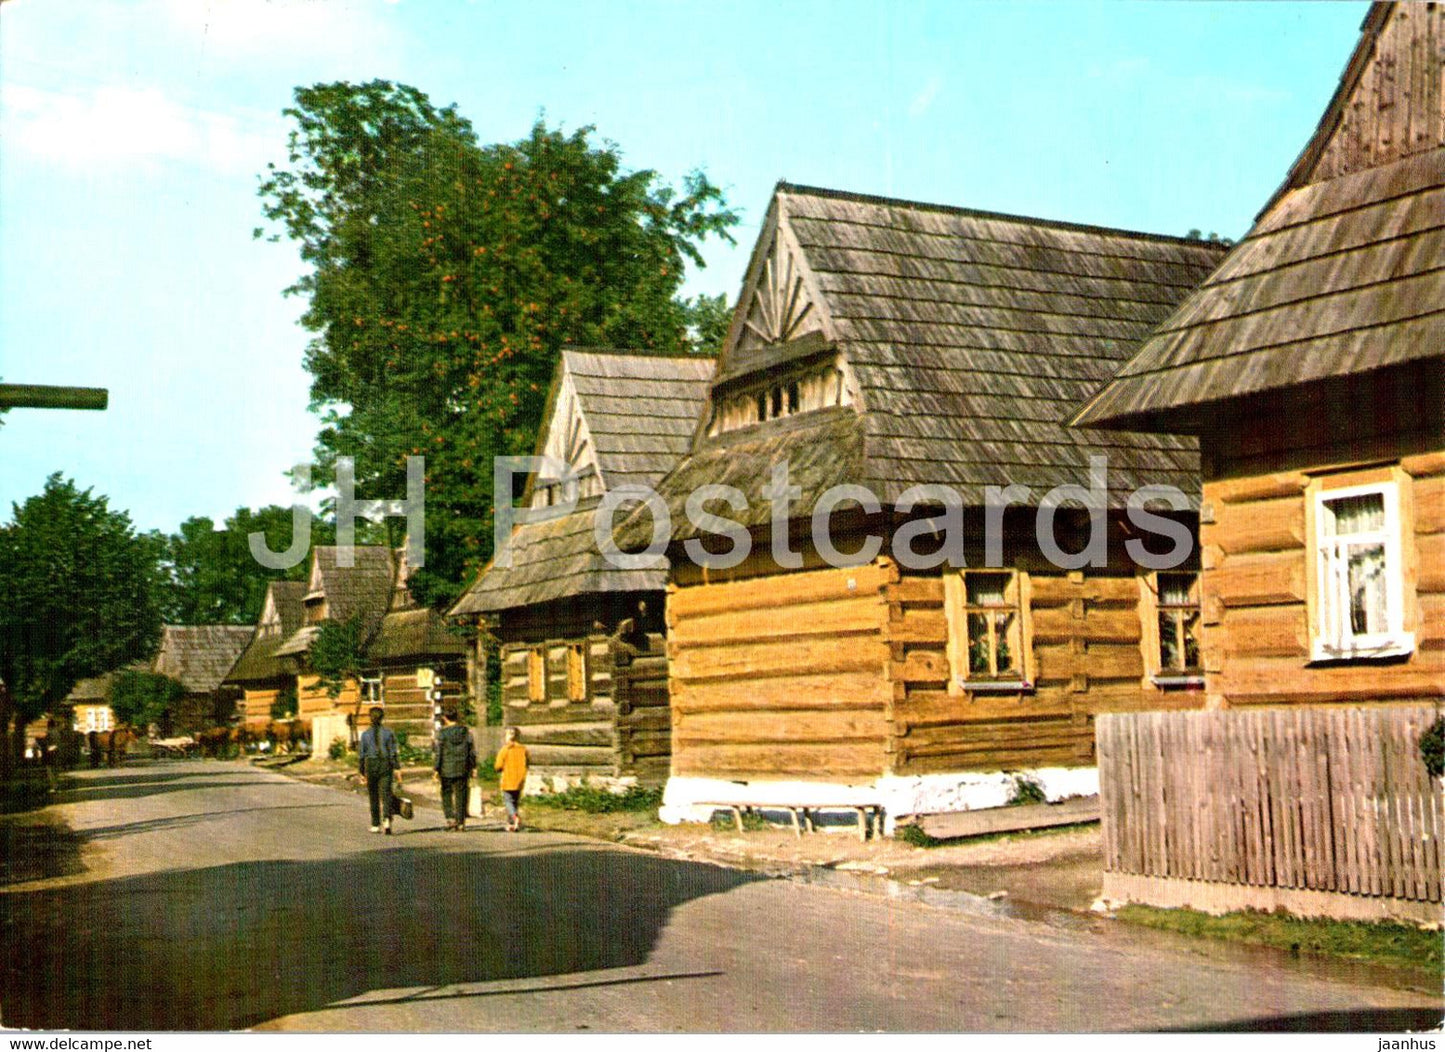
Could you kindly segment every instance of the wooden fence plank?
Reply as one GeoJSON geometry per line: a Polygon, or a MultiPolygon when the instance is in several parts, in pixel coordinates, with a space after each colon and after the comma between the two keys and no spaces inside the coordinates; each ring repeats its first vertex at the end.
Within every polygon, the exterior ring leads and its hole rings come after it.
{"type": "Polygon", "coordinates": [[[1436,718],[1433,706],[1344,706],[1328,709],[1263,709],[1251,711],[1118,713],[1100,717],[1095,725],[1105,866],[1108,871],[1204,882],[1321,891],[1413,902],[1440,902],[1444,896],[1441,843],[1445,812],[1439,781],[1428,777],[1418,755],[1418,736],[1436,718]]]}

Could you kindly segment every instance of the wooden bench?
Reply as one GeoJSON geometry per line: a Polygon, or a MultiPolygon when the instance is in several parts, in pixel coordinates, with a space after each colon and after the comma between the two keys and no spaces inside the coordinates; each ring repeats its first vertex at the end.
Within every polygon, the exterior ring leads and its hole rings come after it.
{"type": "Polygon", "coordinates": [[[881,804],[847,802],[798,804],[794,803],[752,801],[701,801],[697,806],[732,811],[738,833],[744,832],[743,813],[767,810],[785,811],[789,814],[794,832],[800,839],[805,828],[810,832],[816,831],[812,813],[820,811],[851,811],[856,813],[860,841],[866,841],[874,828],[881,834],[882,826],[881,804]]]}

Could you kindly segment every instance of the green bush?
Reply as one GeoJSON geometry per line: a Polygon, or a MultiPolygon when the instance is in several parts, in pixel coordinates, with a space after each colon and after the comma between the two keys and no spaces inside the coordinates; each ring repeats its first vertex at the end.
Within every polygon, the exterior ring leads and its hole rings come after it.
{"type": "Polygon", "coordinates": [[[641,812],[654,810],[662,804],[662,789],[632,786],[619,793],[589,785],[581,785],[569,789],[562,793],[542,794],[532,797],[530,802],[560,809],[581,811],[589,813],[641,812]]]}
{"type": "MultiPolygon", "coordinates": [[[[736,822],[731,811],[725,810],[715,811],[711,818],[710,823],[714,829],[721,831],[736,831],[736,822]]],[[[750,832],[761,831],[771,828],[771,824],[759,814],[752,812],[745,812],[742,816],[743,832],[750,832]]]]}
{"type": "Polygon", "coordinates": [[[331,741],[328,751],[328,755],[331,760],[343,760],[346,756],[348,751],[346,743],[343,739],[338,738],[331,741]]]}
{"type": "Polygon", "coordinates": [[[1445,771],[1445,716],[1441,716],[1422,734],[1419,745],[1422,758],[1431,777],[1440,777],[1445,771]]]}
{"type": "Polygon", "coordinates": [[[924,848],[937,846],[943,842],[925,832],[921,826],[909,824],[895,826],[895,838],[916,847],[924,848]]]}
{"type": "Polygon", "coordinates": [[[1012,775],[1013,784],[1011,797],[1008,802],[1008,806],[1016,806],[1048,803],[1047,796],[1041,784],[1033,777],[1021,774],[1012,775]]]}

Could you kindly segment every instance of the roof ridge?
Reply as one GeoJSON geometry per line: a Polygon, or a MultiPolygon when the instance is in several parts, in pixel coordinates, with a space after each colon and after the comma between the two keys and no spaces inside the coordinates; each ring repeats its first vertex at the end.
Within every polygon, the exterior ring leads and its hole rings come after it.
{"type": "Polygon", "coordinates": [[[1074,231],[1111,234],[1207,248],[1213,244],[1210,240],[1115,227],[1038,217],[871,194],[798,184],[780,180],[776,185],[774,194],[789,193],[871,204],[885,205],[978,218],[1001,220],[1074,231]]]}
{"type": "Polygon", "coordinates": [[[676,359],[702,361],[716,359],[715,354],[670,350],[641,350],[613,347],[599,347],[568,344],[563,346],[561,354],[587,354],[614,357],[634,357],[654,359],[676,359]]]}

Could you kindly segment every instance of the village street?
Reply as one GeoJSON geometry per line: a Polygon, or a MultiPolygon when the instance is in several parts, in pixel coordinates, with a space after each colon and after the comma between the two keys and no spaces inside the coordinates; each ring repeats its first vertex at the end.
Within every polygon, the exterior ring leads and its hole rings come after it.
{"type": "Polygon", "coordinates": [[[247,1028],[365,1032],[390,1030],[711,1031],[743,1030],[1036,1031],[1291,1027],[1366,1030],[1427,1026],[1440,1015],[1426,995],[1325,979],[1270,956],[1254,959],[1165,942],[1129,929],[1105,932],[955,911],[662,858],[557,834],[441,833],[439,813],[421,810],[391,838],[368,834],[364,799],[237,763],[171,762],[79,773],[50,812],[81,835],[77,851],[50,859],[52,877],[0,887],[0,1023],[8,1027],[138,1030],[247,1028]]]}

